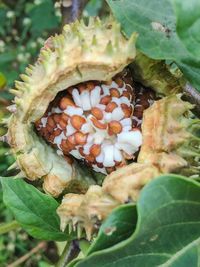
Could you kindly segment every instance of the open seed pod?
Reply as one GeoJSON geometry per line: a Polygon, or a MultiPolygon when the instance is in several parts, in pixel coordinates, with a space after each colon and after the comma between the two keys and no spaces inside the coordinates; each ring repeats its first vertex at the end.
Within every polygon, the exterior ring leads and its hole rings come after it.
{"type": "MultiPolygon", "coordinates": [[[[128,40],[121,34],[119,25],[114,21],[102,22],[98,19],[91,19],[88,25],[80,22],[65,26],[62,34],[48,39],[43,48],[35,65],[26,68],[26,75],[21,75],[23,82],[16,82],[16,89],[12,91],[16,96],[14,101],[16,106],[12,107],[13,113],[8,122],[8,130],[7,139],[16,158],[16,162],[21,170],[20,176],[24,176],[31,180],[43,178],[43,186],[44,190],[55,197],[67,191],[58,210],[63,231],[68,224],[70,229],[77,228],[80,236],[81,229],[85,229],[89,240],[100,224],[116,206],[132,201],[136,201],[141,188],[148,182],[160,174],[179,171],[185,172],[190,175],[199,172],[199,162],[198,151],[199,147],[198,128],[198,121],[192,117],[190,110],[193,106],[189,103],[181,100],[180,95],[174,95],[182,90],[178,81],[168,72],[167,82],[164,75],[162,82],[155,82],[159,75],[159,64],[151,64],[154,81],[146,84],[146,72],[141,72],[141,84],[135,81],[128,64],[133,62],[136,54],[135,47],[136,33],[128,40]],[[102,173],[104,182],[99,186],[94,178],[94,173],[102,173]],[[156,92],[163,95],[170,95],[161,99],[157,97],[156,92]],[[87,169],[87,175],[82,172],[87,169]]],[[[140,69],[141,64],[136,62],[131,68],[140,69]]]]}
{"type": "MultiPolygon", "coordinates": [[[[120,27],[116,22],[112,21],[103,23],[98,19],[91,19],[87,26],[81,21],[64,27],[62,34],[49,38],[41,52],[35,65],[27,67],[26,74],[21,75],[22,82],[17,80],[16,85],[16,89],[11,91],[16,95],[14,102],[16,106],[13,114],[10,118],[8,124],[8,141],[16,158],[17,164],[21,170],[21,174],[31,180],[42,178],[44,179],[44,190],[56,197],[72,182],[81,177],[80,171],[76,164],[68,163],[66,159],[57,154],[56,150],[46,143],[44,139],[36,133],[34,123],[38,124],[38,120],[42,118],[47,110],[51,101],[55,99],[58,93],[71,87],[84,82],[92,80],[97,81],[111,81],[111,78],[124,69],[126,65],[130,63],[135,56],[135,34],[127,41],[120,32],[120,27]]],[[[87,185],[95,182],[90,177],[87,179],[80,179],[79,187],[85,188],[87,185]]],[[[94,97],[93,101],[98,101],[99,89],[92,91],[94,97]]],[[[80,125],[80,116],[75,118],[74,123],[80,125]]],[[[73,115],[77,115],[80,110],[76,105],[75,110],[73,115]]],[[[79,140],[84,137],[79,133],[77,137],[79,140]]],[[[54,114],[60,114],[60,110],[55,110],[54,114]]],[[[99,124],[95,117],[93,117],[94,123],[99,124]]],[[[82,97],[87,99],[87,98],[87,94],[82,97]]],[[[88,110],[87,106],[84,111],[88,110]]],[[[60,122],[62,118],[58,118],[60,122]]]]}

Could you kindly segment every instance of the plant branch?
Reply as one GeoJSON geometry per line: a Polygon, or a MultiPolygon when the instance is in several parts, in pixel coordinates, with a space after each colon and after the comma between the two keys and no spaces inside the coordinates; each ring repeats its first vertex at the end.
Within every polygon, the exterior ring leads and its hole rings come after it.
{"type": "Polygon", "coordinates": [[[41,252],[42,249],[43,251],[46,247],[46,242],[42,241],[44,242],[41,242],[35,247],[27,253],[14,262],[6,266],[9,267],[16,267],[23,263],[24,262],[28,259],[34,254],[38,252],[41,252]]]}
{"type": "Polygon", "coordinates": [[[89,0],[62,0],[61,3],[62,22],[63,27],[64,25],[72,22],[81,17],[82,13],[83,10],[88,1],[89,0]]]}
{"type": "Polygon", "coordinates": [[[58,262],[56,266],[57,267],[64,267],[71,261],[78,256],[78,255],[80,251],[79,245],[77,240],[73,240],[70,244],[70,242],[67,242],[67,243],[58,262]]]}
{"type": "Polygon", "coordinates": [[[198,113],[199,116],[200,112],[200,93],[193,87],[188,83],[185,87],[184,90],[187,100],[188,100],[192,103],[196,105],[195,110],[196,108],[196,112],[198,113]]]}
{"type": "Polygon", "coordinates": [[[4,234],[10,232],[12,230],[14,230],[20,228],[20,226],[18,222],[14,220],[14,221],[7,223],[0,224],[0,234],[4,234]]]}

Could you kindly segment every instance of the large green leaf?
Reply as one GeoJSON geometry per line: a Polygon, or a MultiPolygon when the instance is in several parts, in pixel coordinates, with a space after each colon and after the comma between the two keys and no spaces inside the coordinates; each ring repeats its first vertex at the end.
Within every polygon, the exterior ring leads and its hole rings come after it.
{"type": "Polygon", "coordinates": [[[158,178],[147,184],[142,191],[137,204],[138,216],[138,221],[136,230],[130,238],[113,247],[93,253],[75,265],[78,267],[122,267],[129,266],[133,267],[176,266],[186,267],[191,266],[199,266],[200,261],[199,257],[200,253],[200,186],[197,182],[175,175],[166,175],[158,178]]]}
{"type": "Polygon", "coordinates": [[[200,1],[198,0],[182,1],[184,0],[173,0],[174,5],[177,17],[177,32],[179,36],[190,52],[194,54],[196,57],[200,58],[200,33],[199,35],[200,27],[200,1]]]}
{"type": "Polygon", "coordinates": [[[93,253],[93,252],[101,250],[112,246],[128,238],[133,232],[135,228],[137,220],[137,214],[135,205],[131,204],[126,204],[128,205],[123,205],[117,208],[111,213],[107,219],[102,225],[95,241],[91,246],[88,251],[88,255],[93,253]]]}
{"type": "Polygon", "coordinates": [[[72,238],[66,234],[60,231],[59,224],[59,218],[57,214],[56,215],[56,210],[59,204],[56,200],[52,198],[52,197],[42,193],[33,186],[25,182],[21,179],[5,178],[1,178],[3,189],[3,198],[4,202],[8,208],[12,211],[16,219],[20,224],[28,233],[34,237],[41,239],[62,241],[72,238]]]}
{"type": "MultiPolygon", "coordinates": [[[[135,31],[139,33],[137,44],[138,49],[151,58],[158,59],[166,59],[175,61],[193,86],[200,90],[200,58],[194,57],[194,55],[187,50],[186,46],[180,39],[176,31],[176,14],[172,2],[177,0],[164,0],[160,1],[156,0],[139,0],[141,1],[133,0],[120,0],[116,1],[112,0],[107,0],[108,3],[115,17],[121,24],[123,30],[126,35],[129,36],[135,31]]],[[[179,0],[182,2],[188,2],[188,0],[179,0]]],[[[198,8],[197,4],[193,9],[198,8]]],[[[190,16],[194,16],[192,12],[190,16]]],[[[192,2],[199,1],[197,0],[192,2]]]]}

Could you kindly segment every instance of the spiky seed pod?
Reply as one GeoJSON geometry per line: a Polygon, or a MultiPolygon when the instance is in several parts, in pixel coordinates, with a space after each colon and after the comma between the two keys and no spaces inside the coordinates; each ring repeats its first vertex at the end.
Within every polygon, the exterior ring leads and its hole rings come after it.
{"type": "MultiPolygon", "coordinates": [[[[63,231],[68,224],[69,230],[78,228],[78,236],[82,235],[80,230],[85,229],[89,240],[100,224],[115,207],[123,203],[136,200],[140,190],[146,183],[160,174],[180,170],[191,174],[199,172],[199,139],[197,135],[199,128],[198,122],[186,116],[192,106],[175,95],[167,97],[157,101],[152,105],[155,97],[151,90],[137,85],[123,74],[126,67],[135,58],[135,34],[128,40],[124,38],[120,31],[119,25],[114,21],[102,22],[98,19],[91,19],[87,26],[82,22],[78,22],[65,26],[62,34],[48,39],[43,48],[35,65],[27,67],[25,75],[21,75],[23,82],[16,82],[16,90],[11,91],[15,94],[15,106],[9,109],[14,113],[7,122],[8,126],[8,133],[6,137],[16,158],[17,165],[21,170],[19,175],[23,175],[32,180],[44,178],[44,190],[56,197],[62,193],[64,189],[68,188],[68,192],[75,192],[73,184],[80,194],[66,194],[58,210],[63,231]],[[86,188],[95,182],[90,175],[83,177],[78,163],[68,156],[70,155],[82,160],[96,170],[111,174],[105,177],[102,187],[93,184],[86,193],[86,188]],[[89,144],[89,135],[94,135],[94,130],[85,127],[89,120],[95,131],[105,132],[107,147],[104,152],[101,142],[92,143],[87,152],[84,146],[89,144]],[[125,166],[128,161],[134,158],[137,162],[125,166]],[[118,151],[112,151],[116,143],[118,151]],[[100,155],[103,149],[103,161],[100,155]],[[141,151],[138,150],[142,143],[141,151]]],[[[140,79],[144,84],[154,88],[157,93],[167,95],[181,90],[179,83],[162,67],[162,71],[168,76],[158,74],[158,69],[161,65],[146,59],[146,63],[151,65],[152,75],[143,70],[143,63],[138,65],[142,70],[140,79]]]]}
{"type": "Polygon", "coordinates": [[[199,135],[200,125],[200,120],[192,118],[194,117],[190,111],[193,107],[193,105],[182,100],[179,95],[173,95],[155,102],[149,109],[144,112],[142,128],[143,134],[143,144],[139,153],[138,162],[145,163],[150,163],[160,167],[159,168],[163,173],[178,172],[183,174],[186,172],[191,175],[200,173],[200,139],[199,135]]]}
{"type": "MultiPolygon", "coordinates": [[[[108,81],[119,72],[123,70],[125,66],[131,62],[135,56],[135,34],[128,40],[121,34],[119,25],[114,21],[101,22],[98,18],[96,19],[91,18],[88,25],[77,21],[70,25],[65,26],[62,34],[50,38],[41,51],[39,58],[34,66],[29,66],[26,70],[26,74],[21,75],[22,82],[16,82],[15,86],[18,91],[15,98],[16,110],[11,117],[8,124],[8,140],[13,153],[16,157],[16,161],[24,176],[31,180],[42,178],[44,179],[44,190],[57,197],[76,177],[80,176],[79,169],[74,167],[74,164],[67,163],[65,159],[61,157],[40,137],[34,131],[34,123],[41,118],[47,109],[49,104],[56,96],[61,91],[72,86],[89,80],[108,81]],[[120,50],[123,46],[123,51],[120,50]]],[[[90,179],[90,184],[95,182],[90,179]]]]}

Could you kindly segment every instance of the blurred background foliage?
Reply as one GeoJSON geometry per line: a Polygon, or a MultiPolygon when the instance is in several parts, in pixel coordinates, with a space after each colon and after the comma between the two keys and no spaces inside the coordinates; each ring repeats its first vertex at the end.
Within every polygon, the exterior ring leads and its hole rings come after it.
{"type": "MultiPolygon", "coordinates": [[[[59,1],[47,0],[0,0],[0,121],[9,115],[8,110],[5,108],[12,103],[12,96],[8,90],[14,86],[14,80],[19,79],[19,74],[24,72],[26,66],[33,63],[38,53],[48,36],[61,31],[61,21],[62,19],[59,1]]],[[[28,253],[32,249],[38,245],[41,241],[35,240],[19,228],[8,233],[0,235],[0,267],[7,266],[28,253]]],[[[63,243],[56,244],[48,241],[44,249],[38,253],[34,254],[27,260],[20,265],[15,266],[35,266],[44,267],[53,266],[58,258],[59,250],[62,250],[63,243]]],[[[104,0],[89,0],[82,14],[86,20],[89,16],[105,16],[110,12],[104,0]]],[[[4,143],[0,141],[0,176],[8,176],[13,174],[6,169],[12,164],[14,160],[10,154],[8,146],[4,143]]],[[[13,220],[11,212],[4,206],[2,198],[3,194],[0,186],[0,223],[7,223],[13,220]]],[[[4,126],[0,124],[0,136],[5,135],[6,131],[4,126]]]]}

